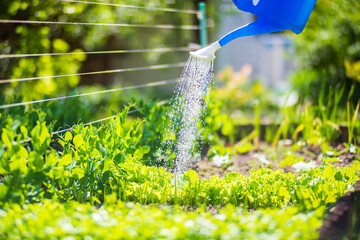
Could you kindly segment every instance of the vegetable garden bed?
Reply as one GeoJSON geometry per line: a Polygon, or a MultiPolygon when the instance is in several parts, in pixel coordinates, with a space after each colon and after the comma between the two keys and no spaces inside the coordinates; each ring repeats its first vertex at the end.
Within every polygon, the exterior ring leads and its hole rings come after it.
{"type": "MultiPolygon", "coordinates": [[[[302,142],[298,142],[294,144],[290,139],[286,141],[281,141],[279,146],[275,149],[268,143],[264,141],[260,142],[258,150],[251,144],[246,144],[240,148],[235,145],[235,149],[229,151],[233,151],[233,155],[231,161],[226,162],[222,161],[213,161],[206,156],[195,166],[201,178],[208,178],[213,175],[224,176],[225,172],[235,171],[247,175],[251,169],[258,169],[262,167],[273,169],[273,170],[282,169],[286,172],[295,172],[295,169],[285,162],[284,161],[285,159],[294,161],[297,159],[309,160],[315,163],[318,167],[322,166],[325,161],[340,167],[346,166],[351,164],[356,160],[357,154],[354,152],[350,152],[348,148],[341,143],[336,146],[323,151],[319,145],[306,145],[302,142]]],[[[226,146],[231,150],[231,145],[226,146]]]]}
{"type": "MultiPolygon", "coordinates": [[[[176,89],[175,95],[190,111],[174,111],[184,116],[200,115],[180,130],[167,118],[172,115],[168,100],[180,73],[174,69],[186,65],[183,61],[198,37],[183,31],[200,29],[205,33],[207,18],[204,11],[184,10],[193,7],[195,1],[135,1],[129,5],[117,0],[92,2],[64,0],[56,1],[3,1],[1,14],[0,65],[0,239],[242,239],[360,239],[360,120],[359,30],[359,1],[318,1],[306,31],[294,39],[294,51],[287,52],[297,57],[298,67],[292,78],[291,89],[278,77],[277,64],[265,67],[274,72],[270,89],[252,74],[252,66],[247,64],[237,71],[229,67],[217,72],[212,83],[212,65],[206,77],[200,77],[205,65],[186,69],[181,77],[191,77],[191,84],[176,89]],[[193,167],[181,175],[183,168],[176,172],[178,158],[186,169],[191,161],[193,167]],[[178,150],[191,144],[187,154],[179,154],[178,150]],[[198,17],[201,26],[193,25],[198,17]]],[[[208,16],[228,12],[227,1],[209,1],[208,16]]],[[[256,48],[269,52],[278,61],[277,49],[256,48]]],[[[201,45],[206,45],[204,41],[206,34],[202,34],[201,45]]],[[[288,61],[282,68],[294,65],[288,61]]]]}
{"type": "Polygon", "coordinates": [[[61,137],[52,140],[49,128],[39,121],[33,130],[29,130],[8,119],[8,123],[1,133],[4,146],[1,153],[1,186],[0,237],[4,239],[35,238],[42,239],[71,237],[81,239],[85,238],[100,239],[185,239],[238,239],[317,239],[320,234],[319,230],[328,212],[336,201],[353,188],[353,184],[359,179],[360,168],[358,146],[333,148],[324,143],[320,146],[301,144],[279,145],[276,151],[267,144],[261,143],[257,151],[253,145],[226,145],[225,150],[233,149],[233,161],[219,167],[214,167],[214,150],[224,150],[214,146],[207,155],[210,163],[201,162],[198,172],[189,169],[183,176],[178,176],[176,185],[171,169],[153,165],[148,160],[157,146],[156,141],[159,131],[155,123],[161,120],[162,106],[142,106],[144,115],[148,121],[127,118],[127,108],[119,116],[100,126],[75,126],[61,137]],[[315,166],[295,172],[294,164],[309,158],[305,153],[314,153],[315,166]],[[218,169],[205,175],[201,164],[218,169]],[[251,170],[236,172],[239,162],[251,170]],[[21,140],[31,136],[30,143],[22,147],[21,140]],[[340,157],[346,161],[339,162],[340,157]]]}

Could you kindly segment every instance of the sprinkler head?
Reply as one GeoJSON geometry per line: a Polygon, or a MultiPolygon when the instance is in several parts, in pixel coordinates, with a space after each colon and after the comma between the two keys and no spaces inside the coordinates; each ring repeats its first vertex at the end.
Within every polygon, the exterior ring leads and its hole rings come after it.
{"type": "Polygon", "coordinates": [[[210,45],[206,47],[200,49],[196,51],[190,52],[190,55],[197,58],[211,60],[215,59],[215,53],[219,48],[220,50],[221,46],[219,43],[220,42],[215,42],[210,45]]]}

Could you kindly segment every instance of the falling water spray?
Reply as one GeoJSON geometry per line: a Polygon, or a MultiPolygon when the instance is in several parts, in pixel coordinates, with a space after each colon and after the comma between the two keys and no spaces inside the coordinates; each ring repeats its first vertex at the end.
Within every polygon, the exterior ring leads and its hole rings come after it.
{"type": "Polygon", "coordinates": [[[206,101],[204,100],[207,93],[207,88],[211,82],[213,75],[213,59],[208,59],[198,58],[190,56],[188,61],[182,72],[178,85],[176,86],[174,95],[172,99],[172,110],[168,116],[171,120],[169,126],[164,126],[165,133],[167,140],[164,142],[162,147],[163,157],[173,159],[174,165],[173,171],[175,176],[175,188],[176,186],[176,178],[187,170],[191,164],[198,161],[200,157],[200,139],[199,128],[202,124],[201,119],[202,114],[206,111],[207,107],[206,101]]]}

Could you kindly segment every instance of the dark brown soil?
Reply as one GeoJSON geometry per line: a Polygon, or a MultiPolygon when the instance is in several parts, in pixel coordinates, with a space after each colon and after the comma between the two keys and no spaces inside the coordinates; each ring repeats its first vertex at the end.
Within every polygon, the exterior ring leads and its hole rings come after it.
{"type": "MultiPolygon", "coordinates": [[[[225,206],[223,205],[215,206],[211,205],[207,205],[205,211],[211,213],[213,215],[215,215],[219,213],[219,210],[223,208],[225,206]]],[[[200,208],[196,206],[181,206],[182,210],[185,212],[194,212],[198,210],[200,208]]],[[[159,209],[162,209],[166,207],[174,208],[174,205],[164,204],[156,205],[158,204],[150,204],[150,205],[159,207],[159,209]]]]}
{"type": "MultiPolygon", "coordinates": [[[[225,172],[238,172],[245,175],[248,174],[250,169],[258,169],[262,167],[270,168],[275,170],[280,168],[280,162],[286,157],[286,152],[290,150],[291,145],[285,145],[273,150],[268,143],[262,142],[261,143],[259,150],[252,150],[244,154],[240,154],[233,156],[231,165],[218,167],[211,161],[209,161],[208,157],[204,157],[202,161],[197,164],[196,169],[198,172],[201,179],[208,178],[215,175],[224,176],[225,172]],[[270,165],[266,165],[258,160],[256,155],[263,154],[271,163],[270,165]]],[[[308,146],[304,146],[294,152],[297,157],[304,157],[306,161],[309,160],[315,161],[318,166],[323,165],[320,155],[322,152],[320,147],[316,145],[312,145],[308,146]]],[[[338,156],[336,156],[344,161],[340,162],[332,162],[331,164],[338,166],[343,166],[350,165],[356,158],[355,154],[346,151],[338,156]]],[[[346,149],[341,143],[338,146],[334,147],[338,153],[346,149]]],[[[295,172],[291,166],[283,168],[285,172],[295,172]]]]}

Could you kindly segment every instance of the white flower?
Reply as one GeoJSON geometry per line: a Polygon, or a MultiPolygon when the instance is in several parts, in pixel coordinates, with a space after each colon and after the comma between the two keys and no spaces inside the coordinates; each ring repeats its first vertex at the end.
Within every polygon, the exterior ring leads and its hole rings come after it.
{"type": "Polygon", "coordinates": [[[270,165],[271,163],[271,162],[267,160],[265,155],[263,154],[254,154],[254,158],[255,157],[261,162],[266,165],[270,165]]]}
{"type": "Polygon", "coordinates": [[[228,155],[223,156],[215,155],[212,159],[213,163],[218,167],[222,167],[220,166],[228,164],[231,162],[228,155]]]}
{"type": "Polygon", "coordinates": [[[308,171],[313,168],[316,168],[317,166],[315,162],[314,161],[310,161],[307,163],[306,163],[302,161],[299,162],[292,165],[292,166],[296,172],[307,171],[308,171]]]}

